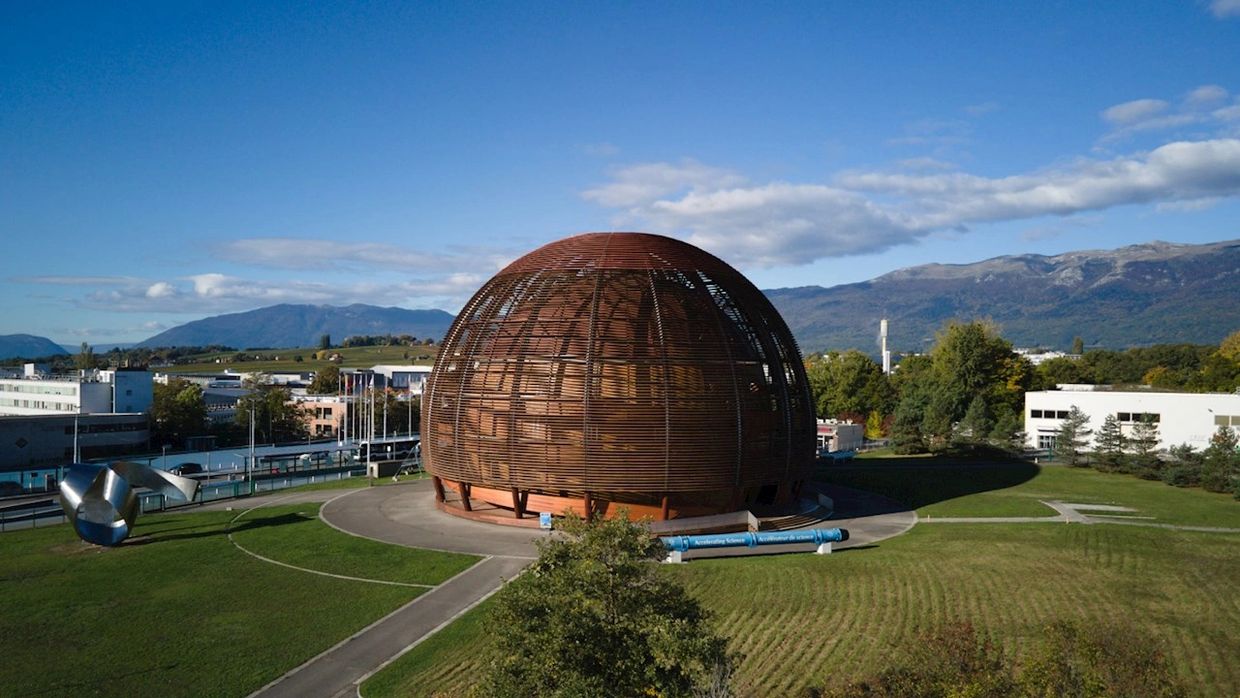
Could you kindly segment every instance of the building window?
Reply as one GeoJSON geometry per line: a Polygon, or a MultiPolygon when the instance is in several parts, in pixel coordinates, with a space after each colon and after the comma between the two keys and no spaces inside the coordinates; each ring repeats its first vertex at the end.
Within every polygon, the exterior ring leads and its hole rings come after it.
{"type": "Polygon", "coordinates": [[[1052,450],[1055,448],[1056,436],[1052,434],[1039,434],[1037,438],[1037,447],[1040,449],[1045,449],[1052,450]]]}
{"type": "Polygon", "coordinates": [[[1119,412],[1117,417],[1120,422],[1132,422],[1131,413],[1125,412],[1119,412]]]}
{"type": "Polygon", "coordinates": [[[1067,419],[1069,415],[1069,412],[1064,410],[1060,410],[1055,413],[1056,418],[1061,419],[1067,419]]]}
{"type": "Polygon", "coordinates": [[[1030,413],[1031,418],[1043,418],[1043,411],[1041,410],[1035,409],[1031,411],[1031,415],[1030,413]]]}

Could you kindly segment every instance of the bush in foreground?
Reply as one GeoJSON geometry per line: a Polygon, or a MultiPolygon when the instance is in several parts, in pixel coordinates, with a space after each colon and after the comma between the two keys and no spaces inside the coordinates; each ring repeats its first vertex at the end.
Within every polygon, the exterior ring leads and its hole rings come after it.
{"type": "Polygon", "coordinates": [[[666,553],[661,543],[642,526],[623,519],[586,521],[570,517],[559,526],[565,536],[540,543],[540,557],[528,571],[501,590],[489,624],[496,634],[496,654],[475,693],[482,696],[656,696],[727,695],[732,663],[724,639],[711,630],[706,611],[680,586],[664,578],[656,562],[666,553]]]}

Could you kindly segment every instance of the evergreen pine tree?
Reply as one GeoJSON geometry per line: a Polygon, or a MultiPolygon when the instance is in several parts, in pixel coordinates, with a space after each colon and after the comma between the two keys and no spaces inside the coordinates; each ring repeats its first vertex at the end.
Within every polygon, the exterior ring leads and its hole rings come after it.
{"type": "Polygon", "coordinates": [[[1088,438],[1093,431],[1088,428],[1089,418],[1074,405],[1070,409],[1069,414],[1060,427],[1056,436],[1055,449],[1055,455],[1061,458],[1071,465],[1075,466],[1079,464],[1081,454],[1088,443],[1088,438]]]}
{"type": "Polygon", "coordinates": [[[1108,414],[1098,432],[1095,439],[1095,461],[1097,469],[1109,471],[1121,469],[1125,465],[1127,442],[1127,437],[1123,434],[1121,426],[1115,414],[1108,414]]]}
{"type": "Polygon", "coordinates": [[[1236,491],[1240,484],[1240,442],[1235,431],[1226,426],[1220,426],[1212,437],[1210,446],[1203,452],[1202,477],[1201,481],[1202,487],[1210,491],[1219,492],[1236,491]]]}
{"type": "Polygon", "coordinates": [[[1129,444],[1132,455],[1130,466],[1132,472],[1146,479],[1157,479],[1161,465],[1156,451],[1159,439],[1158,423],[1147,416],[1138,421],[1134,427],[1132,436],[1129,440],[1129,444]]]}
{"type": "Polygon", "coordinates": [[[991,415],[984,397],[979,394],[971,401],[963,419],[957,426],[956,435],[958,440],[975,445],[984,443],[994,426],[994,421],[991,415]]]}

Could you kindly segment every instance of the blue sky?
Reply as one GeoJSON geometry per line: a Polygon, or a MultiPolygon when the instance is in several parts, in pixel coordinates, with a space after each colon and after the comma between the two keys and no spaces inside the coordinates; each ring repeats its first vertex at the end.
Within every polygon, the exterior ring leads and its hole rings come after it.
{"type": "Polygon", "coordinates": [[[188,320],[282,302],[352,303],[455,309],[490,275],[524,251],[566,235],[591,230],[647,230],[689,239],[743,269],[761,288],[856,282],[914,263],[965,263],[1003,254],[1047,254],[1160,240],[1191,243],[1240,238],[1240,0],[1161,2],[480,3],[86,3],[0,3],[0,234],[5,246],[0,333],[33,333],[67,343],[135,341],[188,320]]]}

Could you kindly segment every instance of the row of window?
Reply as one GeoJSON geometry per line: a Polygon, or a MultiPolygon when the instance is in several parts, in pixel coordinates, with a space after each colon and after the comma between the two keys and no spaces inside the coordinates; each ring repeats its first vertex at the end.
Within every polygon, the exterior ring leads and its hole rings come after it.
{"type": "Polygon", "coordinates": [[[1240,415],[1216,415],[1214,418],[1214,422],[1215,426],[1233,426],[1240,427],[1240,415]]]}
{"type": "MultiPolygon", "coordinates": [[[[1116,416],[1121,423],[1160,422],[1161,418],[1160,413],[1128,412],[1119,412],[1116,416]]],[[[1030,418],[1061,419],[1067,419],[1069,415],[1069,410],[1050,410],[1030,409],[1030,418]]],[[[1216,417],[1216,424],[1226,424],[1218,421],[1221,417],[1216,417]]],[[[1240,424],[1240,421],[1233,421],[1232,424],[1240,424]]]]}
{"type": "MultiPolygon", "coordinates": [[[[127,421],[125,422],[82,424],[78,426],[79,434],[104,433],[108,433],[142,431],[148,428],[145,421],[127,421]]],[[[63,431],[67,435],[72,435],[74,428],[73,426],[66,426],[63,431]]]]}
{"type": "Polygon", "coordinates": [[[1065,419],[1068,418],[1069,411],[1065,410],[1047,410],[1033,409],[1030,413],[1031,418],[1065,419]]]}
{"type": "Polygon", "coordinates": [[[78,387],[43,383],[35,381],[21,381],[19,382],[0,382],[0,392],[12,392],[51,395],[65,395],[72,396],[78,394],[78,387]]]}
{"type": "Polygon", "coordinates": [[[77,406],[71,403],[51,402],[39,400],[11,399],[0,398],[0,408],[5,407],[32,409],[37,409],[72,413],[77,411],[77,406]]]}

